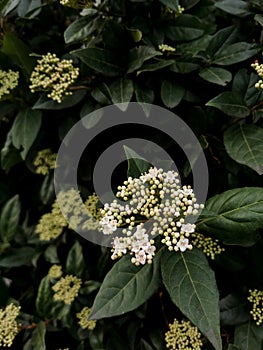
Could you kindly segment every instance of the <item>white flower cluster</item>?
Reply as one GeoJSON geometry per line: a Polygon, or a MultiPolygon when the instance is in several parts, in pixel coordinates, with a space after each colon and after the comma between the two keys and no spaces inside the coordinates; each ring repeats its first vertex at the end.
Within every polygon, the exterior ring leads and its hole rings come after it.
{"type": "Polygon", "coordinates": [[[251,63],[251,67],[254,68],[261,79],[255,84],[255,88],[260,89],[258,90],[263,90],[263,64],[259,64],[258,61],[255,61],[252,65],[251,63]]]}
{"type": "Polygon", "coordinates": [[[195,230],[195,225],[187,218],[197,215],[203,206],[196,203],[196,199],[191,186],[179,186],[178,174],[174,171],[164,171],[155,167],[149,169],[149,171],[143,174],[138,178],[129,177],[122,186],[118,187],[117,197],[122,199],[125,203],[114,200],[111,204],[106,203],[101,211],[102,218],[100,222],[102,232],[106,235],[114,234],[120,227],[121,235],[118,234],[113,240],[112,258],[114,259],[121,256],[129,251],[132,256],[132,262],[137,265],[142,264],[146,262],[151,263],[156,249],[153,238],[158,235],[162,236],[161,243],[165,244],[170,251],[179,251],[183,252],[188,249],[192,249],[192,245],[190,241],[190,236],[195,230]]]}
{"type": "Polygon", "coordinates": [[[36,91],[47,91],[49,92],[47,96],[57,102],[61,103],[64,97],[73,94],[69,90],[69,86],[76,80],[79,74],[79,68],[75,68],[72,63],[72,60],[61,60],[54,54],[48,53],[42,56],[37,65],[34,69],[31,75],[30,79],[32,84],[29,87],[32,93],[36,91]]]}

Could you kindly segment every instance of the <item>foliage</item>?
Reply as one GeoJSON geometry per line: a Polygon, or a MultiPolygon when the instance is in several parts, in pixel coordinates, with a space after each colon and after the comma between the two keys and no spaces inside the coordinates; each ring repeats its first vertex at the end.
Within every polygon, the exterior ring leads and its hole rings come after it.
{"type": "MultiPolygon", "coordinates": [[[[0,5],[0,122],[1,163],[0,174],[0,310],[3,315],[12,305],[21,311],[11,321],[16,332],[11,349],[68,349],[161,350],[166,349],[165,338],[170,324],[195,326],[201,334],[202,349],[254,350],[262,348],[263,332],[261,313],[247,298],[263,291],[263,192],[262,185],[263,163],[263,92],[261,84],[262,70],[263,5],[261,0],[115,0],[94,1],[20,0],[1,0],[0,5]],[[90,217],[82,223],[81,213],[66,204],[65,209],[73,221],[68,224],[59,209],[53,184],[54,160],[64,137],[74,124],[81,120],[85,128],[91,132],[107,120],[100,108],[115,104],[124,112],[128,102],[155,104],[179,115],[197,136],[207,160],[209,173],[209,191],[205,207],[196,223],[195,233],[200,242],[186,251],[170,251],[156,239],[156,252],[149,264],[133,265],[129,253],[113,263],[109,248],[93,244],[76,233],[73,228],[81,224],[91,227],[90,217]],[[202,239],[212,243],[200,244],[202,239]],[[56,289],[60,297],[54,297],[56,289]]],[[[112,128],[96,137],[79,163],[78,186],[88,211],[100,222],[102,205],[93,193],[93,170],[100,153],[121,139],[149,135],[149,140],[160,144],[175,160],[183,185],[192,185],[193,181],[188,161],[177,145],[160,132],[130,124],[112,128]]],[[[129,176],[137,178],[151,166],[126,145],[122,151],[128,160],[119,165],[112,178],[114,192],[129,176]]],[[[150,114],[149,105],[142,104],[145,115],[150,114]]],[[[75,193],[65,192],[67,198],[75,193]]]]}

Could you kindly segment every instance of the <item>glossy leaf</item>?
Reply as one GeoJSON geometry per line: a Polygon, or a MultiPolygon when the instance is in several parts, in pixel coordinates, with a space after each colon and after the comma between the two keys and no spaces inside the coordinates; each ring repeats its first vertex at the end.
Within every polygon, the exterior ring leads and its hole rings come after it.
{"type": "Polygon", "coordinates": [[[34,110],[42,110],[40,109],[49,110],[59,110],[64,109],[75,106],[77,104],[84,98],[86,94],[86,90],[81,90],[77,91],[74,91],[72,95],[67,96],[63,99],[61,103],[58,103],[49,98],[44,94],[42,94],[32,108],[34,110]]]}
{"type": "Polygon", "coordinates": [[[154,48],[147,46],[139,46],[139,48],[134,48],[129,52],[128,63],[127,73],[130,73],[135,71],[142,66],[143,63],[148,60],[152,58],[157,56],[162,55],[162,53],[158,51],[157,52],[154,48]]]}
{"type": "Polygon", "coordinates": [[[13,124],[11,132],[13,145],[18,149],[22,148],[21,153],[22,159],[25,159],[27,155],[30,148],[34,142],[37,136],[41,126],[42,118],[42,113],[39,111],[35,111],[29,108],[27,108],[19,112],[13,124]]]}
{"type": "Polygon", "coordinates": [[[18,226],[20,215],[21,207],[19,197],[20,196],[16,195],[13,197],[6,203],[1,212],[0,219],[0,236],[2,241],[4,242],[8,242],[13,239],[16,233],[18,226]]]}
{"type": "Polygon", "coordinates": [[[215,3],[215,6],[220,9],[232,15],[241,16],[245,16],[250,14],[249,8],[249,4],[245,1],[241,0],[220,0],[215,3]]]}
{"type": "Polygon", "coordinates": [[[104,74],[107,76],[114,76],[122,74],[123,69],[119,62],[118,55],[111,51],[106,50],[101,48],[87,48],[78,50],[72,52],[73,55],[77,57],[85,64],[96,71],[104,74]]]}
{"type": "Polygon", "coordinates": [[[35,349],[42,350],[46,350],[45,339],[46,330],[46,326],[44,322],[42,321],[40,321],[37,325],[36,329],[33,331],[32,336],[30,340],[30,344],[32,348],[32,350],[35,349]]]}
{"type": "Polygon", "coordinates": [[[127,176],[135,177],[139,177],[140,175],[148,170],[151,165],[142,157],[139,155],[137,153],[127,146],[124,145],[124,149],[126,157],[128,161],[128,167],[127,176]]]}
{"type": "Polygon", "coordinates": [[[246,246],[254,244],[257,239],[256,231],[263,226],[263,188],[259,187],[245,187],[243,188],[238,188],[226,191],[220,194],[214,196],[207,201],[205,205],[205,209],[201,214],[196,230],[212,236],[224,241],[225,244],[236,244],[246,246]]]}
{"type": "Polygon", "coordinates": [[[244,118],[250,114],[250,110],[249,109],[246,105],[242,97],[239,93],[235,92],[224,92],[212,99],[206,103],[206,106],[209,106],[214,107],[220,110],[226,114],[232,117],[244,118]]]}
{"type": "Polygon", "coordinates": [[[199,76],[205,80],[218,85],[225,86],[229,82],[232,80],[232,73],[224,69],[215,67],[210,67],[204,69],[199,72],[199,76]]]}
{"type": "Polygon", "coordinates": [[[1,150],[1,165],[3,170],[8,172],[13,166],[22,161],[22,160],[21,156],[19,152],[13,145],[12,140],[12,136],[10,131],[7,135],[6,141],[3,148],[1,150]]]}
{"type": "Polygon", "coordinates": [[[185,91],[182,87],[174,82],[169,81],[165,79],[162,83],[161,90],[161,97],[164,104],[169,108],[173,108],[179,104],[183,98],[185,91]]]}
{"type": "Polygon", "coordinates": [[[257,54],[259,50],[254,44],[252,44],[245,42],[240,42],[228,46],[218,52],[213,58],[213,63],[219,65],[230,65],[238,63],[244,61],[253,56],[257,54]]]}
{"type": "Polygon", "coordinates": [[[219,321],[219,295],[215,279],[214,273],[209,266],[206,258],[202,252],[197,249],[190,250],[183,253],[165,252],[161,259],[161,270],[164,285],[174,303],[180,310],[209,340],[216,350],[222,350],[219,321]]]}
{"type": "Polygon", "coordinates": [[[235,125],[225,131],[224,136],[224,144],[226,148],[227,153],[236,161],[249,167],[256,171],[259,175],[263,175],[263,129],[257,125],[239,124],[240,125],[235,125]]]}
{"type": "Polygon", "coordinates": [[[78,241],[76,241],[69,252],[68,255],[66,262],[66,266],[65,269],[67,274],[71,274],[76,276],[81,277],[84,270],[84,259],[82,249],[82,247],[78,241]]]}
{"type": "Polygon", "coordinates": [[[107,274],[95,299],[90,317],[92,319],[98,319],[120,315],[135,309],[141,305],[152,296],[157,289],[160,283],[159,266],[159,257],[162,252],[158,252],[153,260],[153,263],[138,267],[131,263],[131,258],[128,254],[119,260],[107,274]]]}
{"type": "Polygon", "coordinates": [[[18,248],[10,248],[4,255],[0,257],[0,266],[3,267],[8,267],[8,268],[20,266],[25,265],[30,265],[36,253],[34,249],[28,246],[24,247],[18,248]]]}
{"type": "Polygon", "coordinates": [[[66,43],[68,44],[74,42],[80,41],[86,38],[95,31],[98,25],[98,19],[86,16],[85,16],[81,18],[80,18],[75,21],[68,27],[64,33],[64,38],[66,43]]]}
{"type": "Polygon", "coordinates": [[[170,25],[166,27],[166,35],[167,35],[169,39],[179,42],[184,41],[188,41],[196,39],[200,37],[204,34],[203,24],[202,23],[197,17],[187,14],[183,14],[178,17],[176,21],[172,21],[170,25]]]}
{"type": "Polygon", "coordinates": [[[46,275],[40,282],[37,293],[36,302],[36,308],[38,315],[42,318],[46,318],[50,317],[51,313],[51,309],[53,301],[53,294],[51,288],[50,278],[46,275]]]}
{"type": "Polygon", "coordinates": [[[239,295],[236,293],[231,293],[233,294],[229,294],[222,299],[220,301],[220,318],[222,326],[233,326],[238,325],[244,323],[248,321],[250,316],[249,310],[248,301],[245,300],[243,295],[239,295]]]}
{"type": "Polygon", "coordinates": [[[133,81],[127,78],[120,78],[112,83],[110,87],[112,103],[119,103],[124,105],[122,105],[117,106],[122,110],[126,110],[127,106],[128,106],[127,102],[131,102],[130,101],[133,95],[134,89],[133,85],[133,81]]]}
{"type": "Polygon", "coordinates": [[[175,63],[175,60],[171,59],[169,60],[160,60],[157,62],[150,64],[146,64],[142,66],[140,70],[137,71],[137,75],[138,75],[144,72],[150,72],[159,70],[164,68],[170,66],[175,63]]]}
{"type": "Polygon", "coordinates": [[[149,116],[151,106],[149,105],[153,103],[154,97],[154,91],[149,88],[143,87],[136,85],[135,87],[135,91],[136,99],[138,103],[141,103],[142,108],[146,116],[149,116]]]}

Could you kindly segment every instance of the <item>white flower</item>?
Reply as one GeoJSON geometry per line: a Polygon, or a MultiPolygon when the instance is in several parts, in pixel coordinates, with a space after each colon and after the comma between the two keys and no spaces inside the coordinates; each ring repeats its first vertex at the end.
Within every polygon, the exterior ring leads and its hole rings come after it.
{"type": "Polygon", "coordinates": [[[113,246],[114,250],[112,255],[111,258],[114,259],[118,257],[122,256],[122,254],[126,254],[127,252],[127,243],[124,239],[116,237],[115,237],[112,244],[113,244],[113,246]]]}
{"type": "Polygon", "coordinates": [[[110,234],[117,230],[117,221],[113,218],[115,217],[111,215],[107,215],[103,217],[100,222],[102,229],[103,233],[106,235],[110,234]]]}
{"type": "Polygon", "coordinates": [[[192,233],[195,231],[195,225],[193,224],[188,223],[186,224],[182,224],[181,228],[181,232],[192,233]]]}
{"type": "Polygon", "coordinates": [[[182,238],[176,243],[178,244],[176,244],[178,248],[179,248],[181,252],[185,252],[184,251],[189,248],[189,240],[186,238],[182,238]]]}
{"type": "Polygon", "coordinates": [[[138,251],[140,252],[135,253],[135,258],[138,263],[144,265],[146,261],[146,253],[142,250],[138,251]]]}
{"type": "Polygon", "coordinates": [[[171,184],[175,182],[178,182],[178,179],[176,179],[178,175],[176,172],[172,171],[168,171],[166,174],[166,176],[164,180],[165,183],[169,183],[171,184]]]}

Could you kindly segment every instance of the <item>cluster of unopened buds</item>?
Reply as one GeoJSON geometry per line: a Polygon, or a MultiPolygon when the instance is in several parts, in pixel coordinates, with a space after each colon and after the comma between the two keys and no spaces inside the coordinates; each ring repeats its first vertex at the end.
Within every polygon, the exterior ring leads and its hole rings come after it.
{"type": "Polygon", "coordinates": [[[175,52],[176,50],[175,48],[170,46],[166,44],[160,44],[159,46],[158,44],[158,48],[161,52],[165,53],[163,52],[175,52]]]}
{"type": "Polygon", "coordinates": [[[257,60],[252,64],[251,63],[251,67],[254,68],[258,75],[261,79],[255,84],[255,88],[260,89],[258,90],[263,90],[263,68],[263,64],[259,64],[257,60]]]}
{"type": "Polygon", "coordinates": [[[16,72],[9,69],[10,70],[6,71],[0,70],[0,101],[4,95],[8,95],[12,89],[13,90],[18,84],[19,74],[19,72],[16,72]]]}
{"type": "Polygon", "coordinates": [[[69,90],[70,85],[74,83],[77,78],[79,74],[79,68],[73,66],[72,60],[68,60],[64,59],[60,60],[55,54],[48,53],[42,56],[42,58],[38,60],[38,64],[34,69],[31,75],[30,79],[32,84],[29,87],[32,93],[39,91],[48,91],[47,97],[50,98],[59,103],[61,103],[63,98],[72,94],[69,90]]]}
{"type": "Polygon", "coordinates": [[[253,307],[251,311],[250,312],[253,318],[257,325],[261,325],[263,322],[263,291],[262,291],[255,289],[253,290],[249,290],[250,296],[249,294],[248,301],[253,304],[253,307]]]}
{"type": "Polygon", "coordinates": [[[131,261],[136,265],[151,263],[156,250],[155,242],[154,238],[160,235],[162,243],[171,251],[182,251],[190,250],[194,247],[191,243],[191,235],[195,230],[195,224],[192,223],[194,218],[204,206],[196,203],[196,199],[191,186],[179,186],[178,173],[172,170],[166,172],[162,169],[158,169],[154,167],[147,172],[143,174],[138,178],[129,177],[122,186],[118,186],[118,191],[116,197],[121,199],[121,202],[116,199],[110,204],[106,203],[101,211],[101,217],[100,224],[102,232],[106,235],[114,235],[112,253],[112,258],[115,259],[129,252],[132,256],[131,261]]]}
{"type": "Polygon", "coordinates": [[[90,8],[94,5],[93,4],[92,0],[60,0],[60,4],[64,6],[70,7],[75,9],[79,9],[90,8]]]}

